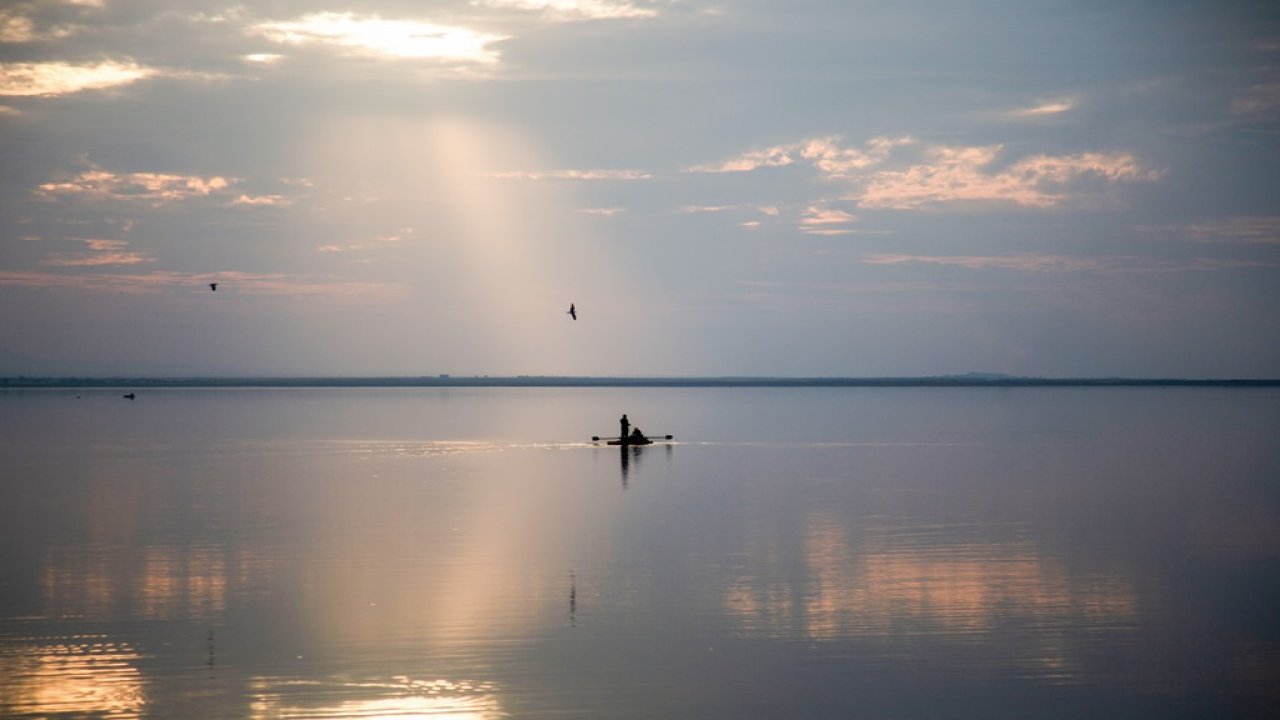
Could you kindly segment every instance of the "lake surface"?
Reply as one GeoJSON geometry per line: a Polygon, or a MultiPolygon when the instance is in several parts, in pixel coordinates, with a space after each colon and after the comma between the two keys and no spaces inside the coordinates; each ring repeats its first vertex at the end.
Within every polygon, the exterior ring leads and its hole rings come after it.
{"type": "Polygon", "coordinates": [[[0,716],[143,718],[1177,718],[1269,716],[1280,702],[1280,390],[1206,388],[138,389],[134,402],[109,389],[0,392],[0,716]],[[651,435],[674,433],[676,443],[624,450],[592,444],[591,435],[614,435],[621,412],[651,435]]]}

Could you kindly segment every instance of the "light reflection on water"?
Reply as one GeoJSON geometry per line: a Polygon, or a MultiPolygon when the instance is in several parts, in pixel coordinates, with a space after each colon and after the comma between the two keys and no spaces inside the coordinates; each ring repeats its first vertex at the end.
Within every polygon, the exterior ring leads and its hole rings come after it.
{"type": "Polygon", "coordinates": [[[443,679],[416,680],[400,676],[386,682],[294,680],[266,677],[256,678],[250,682],[251,703],[248,717],[257,720],[284,718],[378,718],[408,720],[491,720],[505,716],[492,684],[483,682],[451,681],[443,679]]]}
{"type": "Polygon", "coordinates": [[[1280,633],[1272,618],[1280,597],[1279,394],[1269,391],[1023,392],[513,391],[456,396],[408,392],[151,392],[124,406],[96,401],[81,406],[54,392],[0,397],[0,716],[203,717],[878,717],[1248,717],[1280,700],[1280,633]],[[673,445],[623,449],[589,443],[621,409],[680,433],[673,445]]]}
{"type": "Polygon", "coordinates": [[[33,715],[94,716],[124,720],[141,717],[147,701],[143,685],[144,680],[137,666],[140,655],[126,643],[115,642],[104,636],[77,636],[30,638],[6,638],[5,646],[0,649],[0,677],[5,678],[2,709],[14,716],[33,715]]]}

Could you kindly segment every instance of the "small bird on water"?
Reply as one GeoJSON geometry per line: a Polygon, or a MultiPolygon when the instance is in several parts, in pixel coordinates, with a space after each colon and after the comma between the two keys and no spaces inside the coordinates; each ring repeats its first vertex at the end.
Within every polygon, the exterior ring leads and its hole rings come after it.
{"type": "Polygon", "coordinates": [[[575,304],[571,303],[571,306],[567,312],[576,322],[577,318],[577,314],[576,311],[575,304]]]}
{"type": "Polygon", "coordinates": [[[216,292],[218,285],[219,284],[215,282],[213,283],[209,283],[209,286],[211,290],[216,292]]]}

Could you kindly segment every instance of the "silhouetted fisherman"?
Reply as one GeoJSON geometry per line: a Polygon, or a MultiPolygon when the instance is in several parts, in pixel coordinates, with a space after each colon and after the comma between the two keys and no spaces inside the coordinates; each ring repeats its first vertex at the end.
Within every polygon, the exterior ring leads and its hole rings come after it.
{"type": "Polygon", "coordinates": [[[218,285],[218,283],[214,282],[215,283],[210,283],[209,286],[211,289],[211,291],[215,291],[216,292],[218,285]]]}
{"type": "Polygon", "coordinates": [[[627,441],[630,428],[630,422],[628,419],[626,414],[624,413],[620,420],[620,433],[619,437],[623,442],[627,441]]]}
{"type": "Polygon", "coordinates": [[[571,305],[567,313],[571,315],[572,319],[576,321],[577,317],[575,304],[571,303],[571,305]]]}

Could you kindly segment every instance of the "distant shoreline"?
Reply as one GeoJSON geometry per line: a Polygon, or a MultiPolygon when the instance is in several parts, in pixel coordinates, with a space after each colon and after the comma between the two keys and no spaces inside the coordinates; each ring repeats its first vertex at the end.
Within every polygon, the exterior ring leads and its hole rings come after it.
{"type": "Polygon", "coordinates": [[[182,388],[224,388],[247,387],[270,388],[366,388],[389,387],[457,388],[514,387],[549,388],[590,388],[594,387],[655,388],[844,387],[1280,387],[1280,379],[1090,378],[1052,378],[973,374],[967,375],[911,377],[605,377],[583,376],[474,376],[308,377],[0,377],[0,388],[92,388],[123,387],[182,388]]]}

